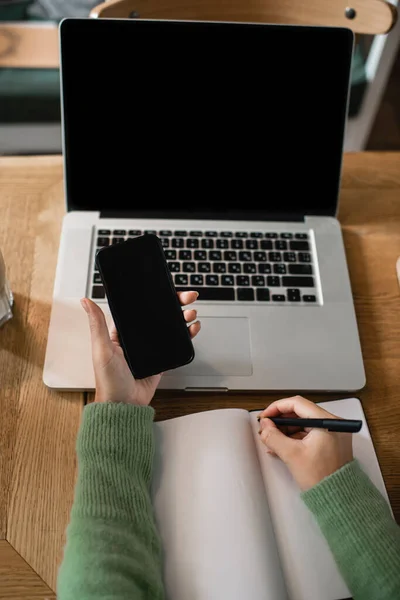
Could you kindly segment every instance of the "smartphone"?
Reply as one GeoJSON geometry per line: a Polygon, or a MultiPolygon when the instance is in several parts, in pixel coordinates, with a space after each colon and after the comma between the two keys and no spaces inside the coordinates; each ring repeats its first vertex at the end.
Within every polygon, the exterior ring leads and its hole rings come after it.
{"type": "Polygon", "coordinates": [[[146,234],[115,245],[105,247],[98,251],[96,261],[114,322],[118,333],[121,346],[130,369],[135,378],[140,379],[188,364],[194,359],[194,348],[190,335],[159,238],[152,234],[146,234]]]}

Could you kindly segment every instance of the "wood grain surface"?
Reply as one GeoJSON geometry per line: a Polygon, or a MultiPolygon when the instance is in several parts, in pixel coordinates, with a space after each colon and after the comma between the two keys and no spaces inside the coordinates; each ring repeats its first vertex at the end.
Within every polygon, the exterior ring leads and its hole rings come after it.
{"type": "MultiPolygon", "coordinates": [[[[62,556],[64,536],[73,495],[76,468],[74,446],[84,400],[83,393],[58,393],[47,389],[41,381],[61,221],[64,211],[61,157],[0,158],[0,242],[16,301],[14,318],[0,331],[0,537],[5,538],[51,589],[55,589],[57,568],[62,556]]],[[[400,153],[362,153],[345,155],[339,216],[342,226],[367,375],[367,385],[358,395],[362,401],[395,516],[400,522],[400,290],[396,273],[396,262],[400,254],[400,153]]],[[[193,394],[158,392],[154,404],[159,419],[222,407],[262,408],[279,396],[266,393],[193,394]]],[[[346,396],[308,395],[316,401],[346,396]]],[[[12,590],[12,568],[7,583],[12,590]]],[[[15,594],[18,590],[18,575],[15,576],[15,594]]]]}
{"type": "Polygon", "coordinates": [[[52,591],[17,552],[12,547],[6,540],[0,540],[0,600],[55,600],[56,596],[52,591]]]}

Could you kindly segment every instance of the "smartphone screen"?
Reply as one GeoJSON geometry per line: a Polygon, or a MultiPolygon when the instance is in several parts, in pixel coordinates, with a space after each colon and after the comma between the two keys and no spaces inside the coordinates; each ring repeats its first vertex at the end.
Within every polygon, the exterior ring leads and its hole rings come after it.
{"type": "Polygon", "coordinates": [[[111,312],[127,362],[135,378],[144,378],[189,363],[194,357],[194,350],[188,329],[166,261],[160,241],[156,235],[147,234],[116,245],[103,248],[98,252],[96,260],[103,283],[111,312]]]}

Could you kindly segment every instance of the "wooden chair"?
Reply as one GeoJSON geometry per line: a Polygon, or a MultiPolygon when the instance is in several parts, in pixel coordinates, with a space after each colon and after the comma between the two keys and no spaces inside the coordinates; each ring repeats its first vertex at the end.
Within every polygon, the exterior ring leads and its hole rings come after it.
{"type": "Polygon", "coordinates": [[[394,5],[382,0],[356,0],[348,5],[340,0],[263,0],[201,0],[109,0],[90,10],[90,17],[99,18],[126,18],[195,20],[218,21],[240,21],[285,24],[318,25],[347,27],[360,34],[379,34],[388,33],[395,23],[397,11],[394,5]]]}

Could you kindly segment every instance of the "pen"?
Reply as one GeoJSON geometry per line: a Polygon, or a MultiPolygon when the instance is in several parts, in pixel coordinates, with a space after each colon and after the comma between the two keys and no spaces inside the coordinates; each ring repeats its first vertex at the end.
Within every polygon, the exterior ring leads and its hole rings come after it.
{"type": "MultiPolygon", "coordinates": [[[[296,426],[304,428],[306,427],[327,429],[329,431],[353,433],[359,432],[362,426],[362,420],[330,419],[296,418],[274,417],[268,417],[278,426],[296,426]]],[[[256,417],[259,422],[261,417],[256,417]]]]}

